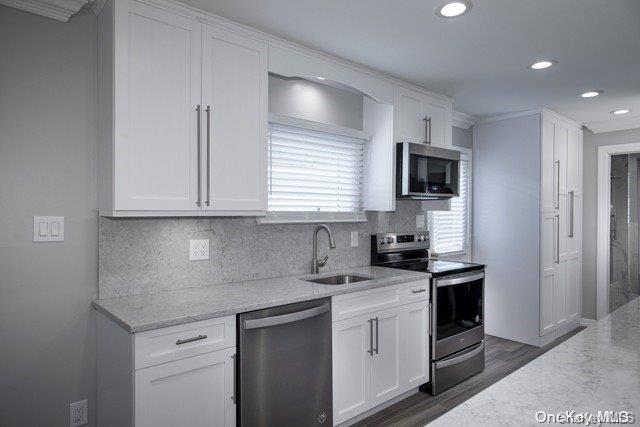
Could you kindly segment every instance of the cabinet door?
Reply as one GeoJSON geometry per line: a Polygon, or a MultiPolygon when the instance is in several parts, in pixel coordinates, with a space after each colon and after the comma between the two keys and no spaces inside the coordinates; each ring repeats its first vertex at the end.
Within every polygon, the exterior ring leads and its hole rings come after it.
{"type": "Polygon", "coordinates": [[[332,326],[332,353],[333,375],[333,407],[334,423],[339,424],[371,408],[370,389],[370,377],[372,356],[368,353],[372,346],[373,330],[370,316],[364,315],[336,322],[332,326]]]}
{"type": "Polygon", "coordinates": [[[115,210],[197,210],[198,167],[197,162],[197,108],[201,98],[201,24],[181,16],[141,3],[133,1],[116,4],[115,31],[115,89],[114,170],[115,210]]]}
{"type": "Polygon", "coordinates": [[[427,134],[426,140],[432,145],[447,148],[451,148],[452,142],[452,108],[450,103],[433,98],[426,97],[424,101],[422,118],[430,119],[430,125],[426,128],[427,134]]]}
{"type": "Polygon", "coordinates": [[[188,426],[192,427],[235,426],[235,406],[233,402],[234,362],[233,356],[235,347],[139,370],[135,374],[135,426],[140,427],[163,427],[188,426]]]}
{"type": "Polygon", "coordinates": [[[400,330],[401,316],[404,307],[396,307],[375,313],[373,326],[374,328],[374,352],[371,363],[371,393],[372,407],[380,404],[401,393],[402,393],[400,375],[401,334],[400,330]]]}
{"type": "Polygon", "coordinates": [[[576,319],[580,317],[581,309],[581,300],[580,302],[581,294],[580,289],[582,264],[580,255],[575,256],[569,256],[566,263],[566,319],[576,319]]]}
{"type": "Polygon", "coordinates": [[[582,130],[570,129],[568,135],[567,166],[567,187],[568,191],[574,191],[576,194],[581,196],[582,180],[582,170],[581,172],[582,164],[582,130]]]}
{"type": "Polygon", "coordinates": [[[268,82],[267,47],[265,43],[217,28],[203,25],[203,137],[202,151],[204,183],[202,190],[205,210],[228,211],[244,210],[251,211],[265,211],[267,207],[267,87],[268,82]]]}
{"type": "Polygon", "coordinates": [[[557,255],[556,250],[557,241],[556,237],[557,227],[557,217],[554,212],[545,212],[541,214],[541,225],[540,260],[541,264],[540,269],[540,335],[542,336],[552,332],[555,328],[554,313],[554,275],[557,255]]]}
{"type": "Polygon", "coordinates": [[[401,383],[405,391],[423,384],[429,382],[429,363],[430,359],[429,350],[429,319],[430,313],[428,300],[411,304],[404,306],[401,321],[401,383]]]}
{"type": "Polygon", "coordinates": [[[541,207],[542,211],[553,211],[557,207],[556,198],[557,189],[556,185],[557,163],[555,163],[554,149],[555,133],[555,123],[547,120],[542,115],[542,132],[541,155],[541,207]]]}
{"type": "Polygon", "coordinates": [[[558,197],[567,193],[568,148],[569,140],[569,131],[567,127],[560,123],[556,123],[555,128],[554,159],[556,163],[556,201],[558,201],[558,197]]]}
{"type": "Polygon", "coordinates": [[[395,138],[395,142],[400,142],[425,143],[425,117],[424,110],[425,98],[422,94],[402,88],[396,88],[394,112],[395,138]]]}

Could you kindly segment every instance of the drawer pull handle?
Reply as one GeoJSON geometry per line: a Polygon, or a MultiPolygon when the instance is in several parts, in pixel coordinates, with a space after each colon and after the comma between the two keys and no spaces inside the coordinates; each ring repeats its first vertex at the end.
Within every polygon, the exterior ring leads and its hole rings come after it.
{"type": "Polygon", "coordinates": [[[198,335],[198,336],[185,339],[180,339],[176,341],[176,345],[180,345],[185,344],[191,342],[202,340],[207,338],[207,335],[198,335]]]}
{"type": "Polygon", "coordinates": [[[425,289],[419,289],[417,290],[412,290],[411,292],[415,294],[424,292],[427,290],[425,289]]]}

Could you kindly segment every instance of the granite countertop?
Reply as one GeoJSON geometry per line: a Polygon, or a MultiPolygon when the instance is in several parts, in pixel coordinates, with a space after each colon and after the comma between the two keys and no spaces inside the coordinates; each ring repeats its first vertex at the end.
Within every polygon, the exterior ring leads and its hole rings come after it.
{"type": "MultiPolygon", "coordinates": [[[[537,425],[536,414],[540,410],[548,414],[564,413],[570,411],[591,413],[597,416],[598,411],[628,411],[633,413],[637,423],[640,416],[640,298],[636,298],[627,304],[473,397],[435,420],[430,425],[438,426],[495,425],[537,425]]],[[[588,425],[599,425],[596,421],[588,425]]]]}
{"type": "Polygon", "coordinates": [[[96,309],[114,320],[129,332],[133,333],[260,309],[369,289],[423,279],[430,277],[428,273],[378,267],[360,267],[326,272],[313,276],[306,274],[246,281],[146,294],[95,300],[91,303],[96,309]],[[317,278],[346,273],[372,277],[370,280],[344,285],[322,285],[300,280],[309,277],[317,278]]]}

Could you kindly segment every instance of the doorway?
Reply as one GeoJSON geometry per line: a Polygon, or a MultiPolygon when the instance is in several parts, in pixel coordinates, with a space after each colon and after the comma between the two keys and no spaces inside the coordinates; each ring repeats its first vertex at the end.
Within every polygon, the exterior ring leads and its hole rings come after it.
{"type": "Polygon", "coordinates": [[[640,231],[639,227],[640,209],[640,143],[603,146],[598,147],[597,243],[596,249],[597,265],[597,319],[601,318],[632,300],[640,294],[640,231]]]}
{"type": "Polygon", "coordinates": [[[611,155],[610,194],[609,273],[608,294],[609,312],[616,310],[639,295],[639,262],[638,207],[638,175],[640,155],[635,153],[632,154],[611,155]]]}

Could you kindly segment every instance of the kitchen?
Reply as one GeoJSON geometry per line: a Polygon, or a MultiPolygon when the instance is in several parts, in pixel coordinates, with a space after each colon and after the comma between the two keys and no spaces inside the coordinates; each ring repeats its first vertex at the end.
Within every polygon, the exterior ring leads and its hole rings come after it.
{"type": "MultiPolygon", "coordinates": [[[[5,34],[16,41],[26,21],[52,43],[73,45],[56,59],[41,56],[75,78],[62,87],[68,97],[74,84],[88,87],[88,93],[61,103],[59,94],[34,115],[71,113],[85,117],[86,130],[66,126],[66,119],[46,126],[63,140],[70,132],[80,141],[93,133],[94,147],[60,155],[50,146],[45,157],[56,161],[42,171],[55,177],[74,155],[88,160],[69,169],[88,168],[87,178],[65,183],[75,200],[24,208],[30,223],[6,222],[30,232],[28,244],[43,261],[40,277],[70,283],[89,276],[95,285],[70,294],[68,305],[81,312],[69,320],[55,307],[62,294],[52,287],[30,291],[5,308],[7,342],[20,343],[19,330],[33,342],[6,357],[15,371],[2,374],[11,410],[1,412],[0,425],[247,425],[388,424],[395,421],[473,423],[483,400],[502,386],[502,397],[527,383],[515,382],[535,363],[548,369],[570,363],[569,347],[609,360],[596,338],[624,320],[624,333],[607,335],[612,348],[638,348],[632,301],[610,316],[594,315],[595,298],[585,299],[588,264],[584,261],[594,228],[587,228],[596,185],[588,186],[587,149],[596,139],[589,122],[546,106],[509,114],[482,114],[482,119],[455,111],[459,100],[215,14],[202,5],[155,0],[115,0],[90,3],[66,23],[1,6],[5,34]],[[47,387],[25,374],[24,360],[51,366],[51,356],[24,357],[37,341],[29,315],[14,311],[36,294],[52,307],[41,328],[53,331],[58,321],[69,326],[62,341],[82,351],[59,350],[60,368],[46,371],[47,387]],[[493,378],[494,349],[509,346],[530,352],[493,378]],[[468,402],[445,411],[441,400],[475,381],[478,391],[454,396],[468,402]],[[15,408],[48,408],[20,419],[15,408]],[[55,397],[48,387],[74,391],[55,397]]],[[[461,15],[450,18],[444,4],[430,19],[454,25],[472,21],[483,7],[467,2],[451,2],[467,6],[461,15]]],[[[24,248],[7,257],[11,283],[23,283],[28,255],[24,248]]],[[[620,392],[638,396],[637,364],[622,355],[629,378],[620,392]]],[[[638,403],[623,398],[611,407],[581,406],[584,410],[636,411],[638,403]]],[[[27,59],[13,54],[12,64],[6,80],[15,81],[27,59]]],[[[62,190],[36,175],[35,183],[51,197],[62,190]]],[[[22,154],[7,140],[2,151],[19,166],[22,154]]],[[[21,189],[18,167],[6,163],[7,179],[21,189]]],[[[526,62],[521,73],[538,79],[545,72],[526,62]]],[[[597,377],[602,393],[616,375],[597,377]]],[[[520,422],[534,423],[535,408],[528,408],[520,422]]],[[[38,76],[16,87],[31,93],[38,76]]],[[[10,129],[30,128],[22,120],[10,129]]],[[[577,375],[592,375],[577,365],[577,375]]],[[[560,67],[554,58],[546,68],[560,67]]]]}

